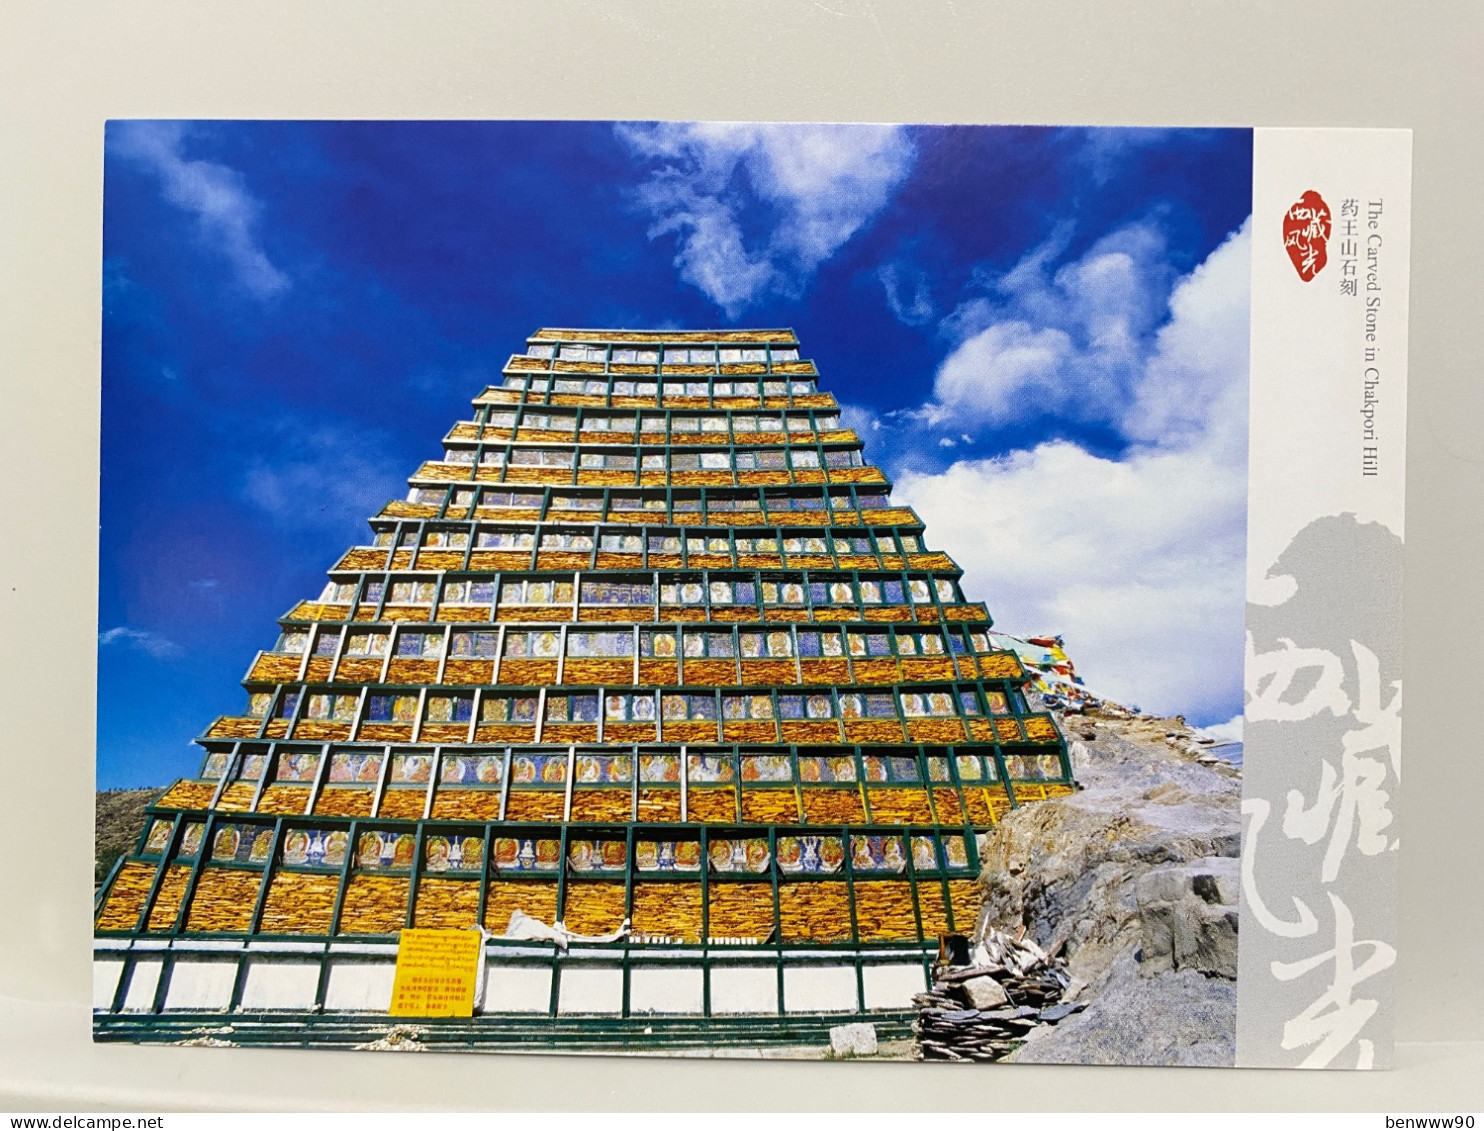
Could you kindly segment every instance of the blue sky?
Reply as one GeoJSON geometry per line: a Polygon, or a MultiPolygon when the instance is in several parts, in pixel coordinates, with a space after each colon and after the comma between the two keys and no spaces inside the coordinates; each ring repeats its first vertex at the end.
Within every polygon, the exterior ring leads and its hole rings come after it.
{"type": "Polygon", "coordinates": [[[1009,632],[1059,631],[1094,689],[1211,725],[1240,713],[1250,132],[1005,128],[562,123],[110,123],[105,168],[98,785],[158,785],[197,768],[193,735],[244,700],[238,684],[256,650],[273,644],[276,617],[321,587],[327,566],[366,534],[365,518],[393,495],[537,326],[791,326],[881,463],[928,521],[928,540],[960,558],[967,587],[1009,632]]]}

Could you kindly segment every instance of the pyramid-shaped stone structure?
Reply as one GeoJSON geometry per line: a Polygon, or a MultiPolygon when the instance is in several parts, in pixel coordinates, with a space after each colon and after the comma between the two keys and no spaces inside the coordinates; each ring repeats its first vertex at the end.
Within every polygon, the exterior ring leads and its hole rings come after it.
{"type": "Polygon", "coordinates": [[[483,926],[490,931],[481,1018],[623,1033],[657,1018],[748,1019],[893,1015],[922,988],[941,933],[971,928],[978,908],[976,836],[1012,807],[1073,789],[1064,743],[1051,716],[1028,708],[1018,658],[990,647],[987,609],[965,598],[954,561],[929,547],[918,515],[894,502],[790,330],[692,332],[541,329],[445,437],[443,457],[415,470],[408,495],[371,517],[371,542],[346,551],[321,594],[283,615],[276,643],[249,666],[244,707],[205,728],[200,775],[175,783],[153,806],[136,852],[121,861],[97,897],[95,960],[99,1033],[139,1038],[223,1009],[261,1018],[272,1041],[273,1017],[373,1017],[387,1009],[396,939],[402,928],[483,926]],[[515,912],[579,936],[568,945],[505,937],[515,912]]]}

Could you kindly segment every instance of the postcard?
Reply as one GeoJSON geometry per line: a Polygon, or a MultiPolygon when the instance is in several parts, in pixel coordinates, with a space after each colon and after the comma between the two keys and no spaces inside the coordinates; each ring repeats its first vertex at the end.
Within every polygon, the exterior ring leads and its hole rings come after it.
{"type": "Polygon", "coordinates": [[[1392,1060],[1411,134],[1380,130],[603,122],[123,121],[106,134],[94,1039],[108,1042],[519,1053],[532,1051],[1022,1063],[1380,1068],[1392,1060]]]}

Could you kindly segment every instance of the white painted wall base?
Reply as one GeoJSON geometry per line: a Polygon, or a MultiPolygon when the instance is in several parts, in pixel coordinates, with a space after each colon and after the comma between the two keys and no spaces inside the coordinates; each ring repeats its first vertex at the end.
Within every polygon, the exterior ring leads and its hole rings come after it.
{"type": "Polygon", "coordinates": [[[487,977],[484,1010],[493,1013],[546,1013],[550,1010],[551,970],[549,966],[514,965],[492,962],[487,964],[487,977]]]}
{"type": "Polygon", "coordinates": [[[249,960],[248,970],[244,985],[241,1008],[245,1010],[306,1010],[313,1008],[318,984],[319,968],[317,964],[260,958],[249,960]]]}
{"type": "Polygon", "coordinates": [[[865,1009],[893,1009],[912,1008],[912,996],[924,992],[928,987],[926,975],[921,965],[903,965],[863,966],[865,1009]]]}
{"type": "MultiPolygon", "coordinates": [[[[864,1002],[858,1002],[854,967],[846,965],[799,965],[784,969],[784,1000],[789,1013],[911,1008],[912,997],[926,988],[926,975],[919,964],[896,963],[863,967],[864,1002]]],[[[240,1008],[247,1011],[302,1011],[313,1009],[320,967],[302,954],[249,952],[240,1008]]],[[[631,969],[630,1006],[631,1014],[698,1015],[704,1011],[704,971],[697,965],[637,965],[631,969]]],[[[226,1010],[237,972],[237,958],[187,952],[176,959],[164,1005],[165,1010],[226,1010]]],[[[325,1011],[384,1013],[389,1006],[395,970],[393,961],[331,957],[325,1003],[325,1011]]],[[[526,958],[519,962],[487,961],[483,1012],[543,1014],[550,1009],[552,968],[526,958]]],[[[777,1014],[779,1005],[776,969],[770,966],[717,963],[710,970],[711,1011],[718,1015],[777,1014]]],[[[616,1014],[622,1011],[623,971],[613,964],[565,964],[557,1007],[560,1014],[616,1014]]],[[[151,1010],[163,964],[156,951],[147,951],[136,959],[122,1009],[128,1013],[151,1010]]],[[[98,951],[93,964],[93,1008],[109,1010],[127,961],[119,951],[98,951]]]]}
{"type": "Polygon", "coordinates": [[[807,1012],[854,1011],[858,1009],[856,977],[854,966],[800,966],[784,969],[784,996],[785,1010],[790,1013],[807,1012]]]}
{"type": "Polygon", "coordinates": [[[124,965],[123,960],[111,959],[98,959],[93,962],[93,982],[92,1001],[94,1010],[110,1010],[124,965]]]}
{"type": "Polygon", "coordinates": [[[172,969],[164,1006],[165,1010],[224,1010],[229,1006],[237,969],[237,961],[205,960],[177,960],[172,969]]]}
{"type": "Polygon", "coordinates": [[[704,1011],[704,971],[699,967],[641,967],[632,968],[630,975],[630,1013],[699,1014],[704,1011]]]}
{"type": "Polygon", "coordinates": [[[726,966],[713,966],[711,970],[711,1004],[713,1014],[776,1014],[778,1006],[777,973],[772,967],[726,966]]]}
{"type": "Polygon", "coordinates": [[[332,960],[325,998],[326,1012],[364,1011],[385,1013],[389,1008],[395,971],[395,963],[340,961],[332,960]]]}
{"type": "Polygon", "coordinates": [[[622,1008],[623,973],[619,967],[580,967],[569,965],[562,968],[558,1004],[558,1013],[620,1013],[622,1008]]]}
{"type": "Polygon", "coordinates": [[[151,1010],[163,963],[162,959],[144,959],[135,963],[123,1007],[125,1012],[147,1012],[151,1010]]]}

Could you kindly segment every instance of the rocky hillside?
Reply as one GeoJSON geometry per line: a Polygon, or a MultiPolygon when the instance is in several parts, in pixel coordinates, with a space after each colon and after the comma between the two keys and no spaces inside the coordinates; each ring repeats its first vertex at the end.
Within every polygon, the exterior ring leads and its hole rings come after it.
{"type": "Polygon", "coordinates": [[[1025,932],[1050,954],[1063,956],[1084,1010],[1034,1034],[1010,1059],[1023,1062],[1230,1065],[1235,1055],[1237,895],[1241,787],[1240,770],[1209,754],[1181,719],[1126,718],[1092,712],[1063,720],[1081,792],[1011,813],[988,837],[983,856],[986,893],[980,926],[1025,932]]]}
{"type": "Polygon", "coordinates": [[[162,792],[161,788],[101,791],[95,795],[95,885],[102,883],[118,857],[132,850],[144,827],[146,806],[162,792]]]}

